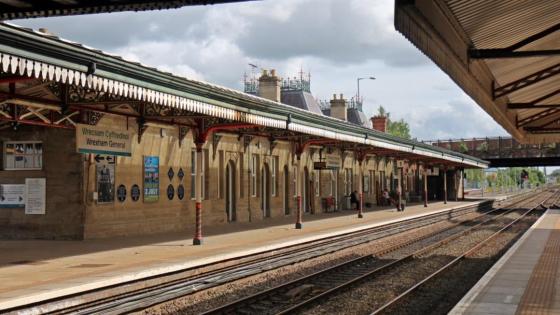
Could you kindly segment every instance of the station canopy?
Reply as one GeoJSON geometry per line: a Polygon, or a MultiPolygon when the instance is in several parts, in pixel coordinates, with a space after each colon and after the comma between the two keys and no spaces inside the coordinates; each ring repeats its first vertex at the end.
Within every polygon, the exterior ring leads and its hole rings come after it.
{"type": "Polygon", "coordinates": [[[133,11],[156,10],[178,8],[191,5],[207,5],[223,3],[247,1],[248,0],[184,0],[164,1],[142,0],[44,0],[0,0],[0,20],[16,19],[53,16],[101,13],[106,13],[124,11],[133,11]]]}
{"type": "Polygon", "coordinates": [[[130,118],[138,128],[138,142],[147,127],[164,128],[176,133],[180,141],[192,130],[198,144],[210,140],[215,145],[220,137],[208,137],[219,132],[236,133],[243,144],[247,145],[246,137],[267,137],[270,141],[272,150],[276,141],[288,141],[296,147],[295,151],[314,145],[328,146],[363,156],[386,157],[436,166],[467,167],[487,167],[488,162],[471,156],[411,140],[401,138],[351,123],[206,82],[178,76],[98,50],[49,34],[0,22],[0,130],[26,124],[57,128],[73,129],[76,123],[96,124],[103,115],[118,115],[127,117],[124,128],[128,128],[130,118]]]}
{"type": "Polygon", "coordinates": [[[554,0],[520,1],[504,0],[395,0],[395,27],[419,49],[429,57],[489,114],[517,140],[524,143],[560,142],[560,30],[560,1],[554,0]]]}

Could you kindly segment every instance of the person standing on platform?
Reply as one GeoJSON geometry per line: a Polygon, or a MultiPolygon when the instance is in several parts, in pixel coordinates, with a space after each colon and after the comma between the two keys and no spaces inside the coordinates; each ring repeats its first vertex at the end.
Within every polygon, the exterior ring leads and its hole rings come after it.
{"type": "Polygon", "coordinates": [[[357,191],[353,191],[351,194],[351,204],[356,204],[356,210],[360,211],[360,200],[357,191]]]}

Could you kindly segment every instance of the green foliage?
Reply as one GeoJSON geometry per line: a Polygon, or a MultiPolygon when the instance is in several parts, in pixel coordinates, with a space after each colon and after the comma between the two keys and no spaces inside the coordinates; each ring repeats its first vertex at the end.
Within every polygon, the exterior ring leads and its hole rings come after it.
{"type": "Polygon", "coordinates": [[[487,152],[488,150],[488,144],[485,140],[485,142],[483,142],[479,145],[476,147],[476,151],[483,152],[487,152]]]}
{"type": "Polygon", "coordinates": [[[467,146],[465,142],[464,141],[459,144],[459,149],[461,153],[468,153],[468,151],[469,151],[467,146]]]}
{"type": "Polygon", "coordinates": [[[392,121],[390,118],[390,113],[385,110],[383,106],[379,106],[378,110],[378,114],[375,116],[382,117],[387,117],[387,132],[392,135],[407,139],[411,139],[410,128],[409,124],[405,120],[401,118],[400,120],[396,121],[392,121]]]}
{"type": "MultiPolygon", "coordinates": [[[[481,184],[483,177],[485,181],[484,184],[487,187],[515,187],[521,185],[521,172],[525,169],[528,173],[528,180],[531,185],[544,184],[546,181],[544,173],[536,168],[527,168],[516,167],[512,168],[508,168],[498,169],[494,172],[487,173],[485,174],[484,170],[474,169],[469,169],[465,171],[468,181],[481,184]]],[[[560,182],[560,169],[551,174],[557,178],[557,182],[560,182]]]]}

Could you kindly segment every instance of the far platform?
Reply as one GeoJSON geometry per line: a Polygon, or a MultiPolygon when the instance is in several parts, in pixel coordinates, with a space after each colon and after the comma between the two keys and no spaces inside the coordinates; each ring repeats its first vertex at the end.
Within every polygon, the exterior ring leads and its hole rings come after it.
{"type": "Polygon", "coordinates": [[[303,230],[294,229],[293,217],[278,218],[250,223],[234,223],[213,228],[205,226],[203,246],[192,246],[192,231],[173,234],[80,241],[43,241],[39,240],[17,241],[0,241],[0,310],[61,296],[197,266],[229,258],[246,255],[328,236],[411,218],[466,205],[479,203],[480,201],[467,200],[462,202],[450,202],[446,205],[441,202],[430,203],[427,209],[421,204],[406,207],[405,212],[396,212],[394,208],[371,211],[366,211],[362,219],[357,218],[357,211],[346,211],[324,214],[304,215],[303,230]]]}
{"type": "Polygon", "coordinates": [[[465,296],[449,314],[560,314],[560,284],[558,280],[560,264],[560,210],[549,209],[506,253],[465,296]]]}

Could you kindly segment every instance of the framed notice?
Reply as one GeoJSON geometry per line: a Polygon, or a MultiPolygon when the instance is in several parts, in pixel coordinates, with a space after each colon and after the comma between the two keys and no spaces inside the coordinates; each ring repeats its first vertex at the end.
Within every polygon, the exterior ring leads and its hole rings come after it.
{"type": "Polygon", "coordinates": [[[98,195],[97,203],[113,203],[115,199],[115,160],[114,156],[103,156],[97,155],[95,160],[96,162],[96,184],[98,195]]]}
{"type": "Polygon", "coordinates": [[[154,202],[159,200],[159,156],[144,156],[144,195],[144,202],[154,202]]]}
{"type": "Polygon", "coordinates": [[[25,214],[45,214],[46,206],[46,178],[26,178],[25,183],[25,214]]]}

